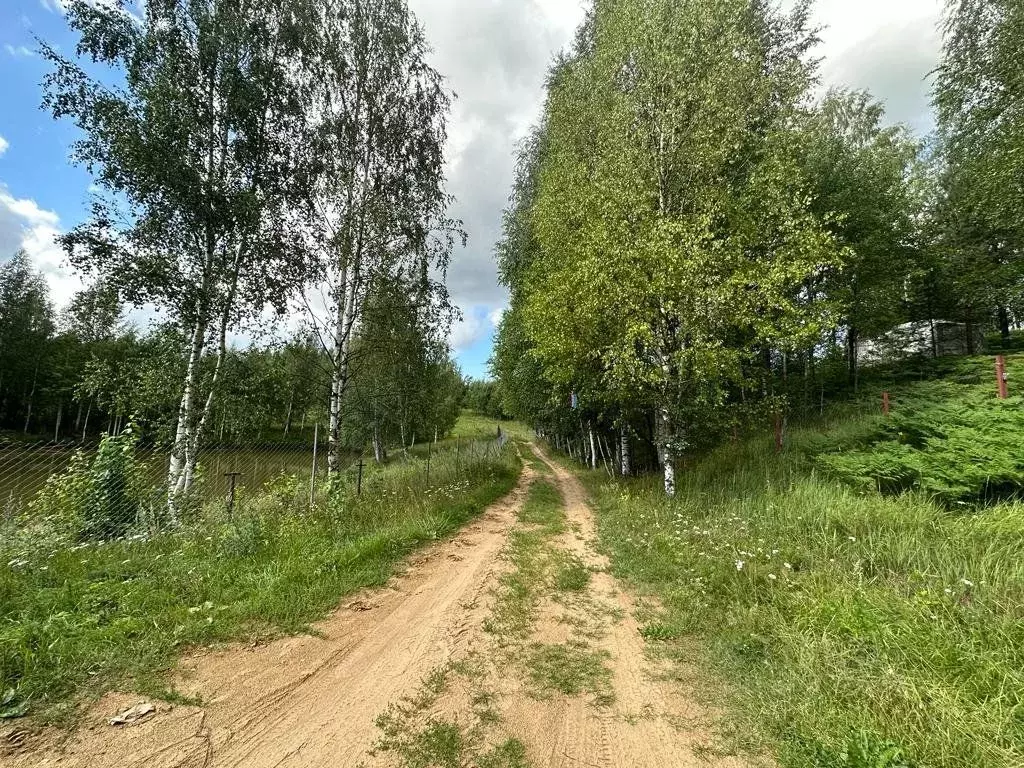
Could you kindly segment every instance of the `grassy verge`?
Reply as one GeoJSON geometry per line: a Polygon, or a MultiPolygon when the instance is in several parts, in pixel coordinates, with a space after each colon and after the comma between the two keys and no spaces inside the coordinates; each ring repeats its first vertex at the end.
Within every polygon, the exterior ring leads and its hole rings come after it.
{"type": "MultiPolygon", "coordinates": [[[[795,430],[788,452],[776,457],[768,437],[718,450],[680,472],[678,498],[665,500],[656,477],[615,484],[596,472],[585,477],[595,502],[602,542],[612,556],[615,573],[658,599],[662,608],[648,616],[644,632],[655,648],[713,673],[737,720],[736,732],[748,734],[774,751],[783,767],[1024,766],[1024,506],[1014,502],[950,507],[947,499],[919,492],[883,494],[874,488],[842,483],[816,459],[845,440],[844,456],[853,456],[871,442],[894,437],[874,416],[851,416],[824,434],[821,429],[795,430]]],[[[975,386],[988,386],[988,380],[920,384],[899,389],[893,402],[908,406],[943,389],[944,413],[969,413],[975,386]]],[[[926,415],[919,409],[915,419],[935,422],[934,435],[946,428],[938,411],[926,415]]],[[[947,477],[957,471],[954,464],[944,468],[947,477]]]]}
{"type": "Polygon", "coordinates": [[[384,583],[402,558],[415,548],[448,535],[514,487],[521,465],[512,444],[502,452],[470,459],[446,451],[433,456],[429,477],[418,462],[398,463],[368,477],[360,497],[342,488],[310,509],[294,502],[303,497],[285,480],[286,492],[269,491],[241,500],[231,520],[212,513],[176,532],[71,546],[26,539],[0,544],[0,700],[6,700],[0,715],[31,714],[54,721],[70,715],[83,695],[96,696],[116,686],[167,696],[167,673],[182,650],[210,643],[299,632],[334,608],[341,597],[361,588],[384,583]]]}

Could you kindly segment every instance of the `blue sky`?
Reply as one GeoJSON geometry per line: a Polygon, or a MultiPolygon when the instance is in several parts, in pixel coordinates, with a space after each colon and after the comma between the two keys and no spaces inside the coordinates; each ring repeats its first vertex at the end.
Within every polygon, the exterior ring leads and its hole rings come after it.
{"type": "MultiPolygon", "coordinates": [[[[456,254],[449,272],[449,290],[465,318],[452,329],[451,343],[464,373],[484,377],[495,325],[507,303],[507,294],[498,283],[492,254],[513,175],[514,148],[540,113],[545,73],[554,54],[568,43],[583,14],[583,0],[409,0],[434,48],[433,61],[458,95],[451,118],[448,168],[449,190],[458,200],[451,213],[464,221],[470,245],[456,254]]],[[[0,262],[23,246],[47,276],[54,300],[61,305],[81,284],[67,268],[53,238],[79,222],[86,213],[90,176],[67,161],[75,130],[66,123],[56,123],[40,109],[42,80],[47,66],[35,52],[37,36],[68,52],[75,46],[57,0],[0,0],[0,262]]],[[[928,75],[938,62],[940,40],[937,28],[943,0],[817,0],[816,21],[823,27],[821,47],[823,88],[832,85],[865,88],[886,103],[890,120],[906,122],[922,135],[932,128],[928,75]]]]}

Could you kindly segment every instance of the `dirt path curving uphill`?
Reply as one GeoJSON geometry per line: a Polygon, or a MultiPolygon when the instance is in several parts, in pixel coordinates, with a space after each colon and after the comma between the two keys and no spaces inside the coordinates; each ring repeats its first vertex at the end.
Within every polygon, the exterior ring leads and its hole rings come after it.
{"type": "MultiPolygon", "coordinates": [[[[75,733],[63,741],[51,734],[25,750],[0,754],[0,767],[63,766],[70,768],[259,768],[336,767],[409,764],[409,753],[394,749],[373,753],[381,737],[378,716],[417,700],[425,723],[468,723],[482,702],[490,702],[488,747],[504,739],[519,746],[494,766],[652,766],[742,766],[738,759],[707,757],[709,712],[678,694],[678,687],[656,681],[650,672],[628,597],[619,589],[593,549],[594,522],[578,480],[533,449],[549,467],[565,501],[569,529],[553,544],[581,559],[593,572],[580,622],[600,623],[599,631],[588,633],[608,664],[615,703],[599,707],[579,696],[537,696],[498,648],[498,639],[485,631],[500,577],[511,566],[501,557],[535,474],[528,466],[515,490],[452,538],[412,557],[407,571],[384,588],[361,594],[316,628],[320,635],[288,638],[255,648],[234,647],[185,660],[177,687],[185,695],[198,697],[203,707],[159,705],[156,714],[133,725],[114,728],[106,723],[113,714],[140,699],[116,694],[102,699],[75,733]],[[437,679],[439,671],[470,667],[469,660],[483,670],[474,682],[474,692],[416,696],[424,680],[437,679]]],[[[572,629],[552,611],[544,611],[533,632],[549,642],[569,642],[572,629]]],[[[444,765],[476,765],[465,754],[444,765]]]]}

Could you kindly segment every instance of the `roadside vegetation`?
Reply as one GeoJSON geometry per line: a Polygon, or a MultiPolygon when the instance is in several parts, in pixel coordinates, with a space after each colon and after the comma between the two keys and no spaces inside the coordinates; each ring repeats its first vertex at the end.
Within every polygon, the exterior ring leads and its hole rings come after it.
{"type": "Polygon", "coordinates": [[[0,692],[3,696],[0,718],[30,713],[51,720],[70,716],[84,697],[95,697],[116,686],[174,698],[169,675],[177,656],[189,648],[224,641],[265,639],[283,633],[301,632],[336,607],[345,594],[386,581],[402,558],[414,549],[448,535],[514,487],[521,463],[513,443],[500,450],[493,441],[462,440],[460,448],[441,446],[432,453],[430,464],[418,457],[393,457],[388,465],[370,468],[358,496],[354,476],[345,475],[318,489],[310,506],[308,477],[282,476],[258,491],[242,493],[230,515],[223,501],[197,507],[184,525],[161,531],[127,526],[115,532],[102,527],[102,517],[82,519],[82,503],[98,495],[72,482],[70,496],[50,487],[51,516],[4,529],[0,553],[0,692]],[[104,536],[87,535],[101,526],[104,536]]]}
{"type": "MultiPolygon", "coordinates": [[[[615,572],[656,600],[642,618],[651,648],[705,672],[701,686],[730,703],[738,721],[734,730],[767,745],[785,766],[842,766],[895,768],[915,766],[1019,766],[1024,754],[1024,569],[1020,556],[1024,530],[1019,450],[1021,397],[996,401],[989,357],[924,363],[900,382],[888,375],[865,381],[864,399],[837,406],[822,420],[792,428],[783,454],[776,454],[770,429],[691,461],[680,475],[676,499],[669,500],[655,477],[610,482],[606,473],[589,473],[602,541],[613,559],[615,572]],[[893,415],[882,417],[880,392],[892,387],[893,415]]],[[[1011,359],[1011,381],[1024,375],[1024,358],[1011,359]]]]}

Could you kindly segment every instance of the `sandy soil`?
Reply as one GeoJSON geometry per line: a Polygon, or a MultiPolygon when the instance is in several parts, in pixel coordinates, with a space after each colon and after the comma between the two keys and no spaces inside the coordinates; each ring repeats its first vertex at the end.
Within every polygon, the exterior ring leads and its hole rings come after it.
{"type": "MultiPolygon", "coordinates": [[[[203,707],[159,705],[156,713],[133,725],[112,727],[107,720],[141,699],[121,694],[105,697],[87,714],[81,727],[71,734],[45,733],[22,739],[14,732],[0,733],[0,765],[21,768],[36,766],[155,768],[346,766],[401,764],[394,755],[373,755],[372,748],[380,735],[376,718],[393,704],[413,695],[430,673],[465,658],[489,658],[486,684],[493,685],[500,714],[489,741],[518,737],[526,747],[530,766],[746,766],[735,757],[714,757],[708,732],[714,716],[673,684],[658,681],[647,660],[628,596],[619,589],[590,544],[595,536],[593,517],[577,479],[559,466],[549,465],[564,496],[571,530],[556,542],[596,569],[583,605],[590,621],[604,624],[594,644],[608,652],[615,704],[599,707],[581,697],[537,697],[499,657],[494,638],[483,631],[499,576],[508,565],[500,556],[534,475],[527,467],[517,488],[452,539],[422,552],[386,587],[349,598],[330,619],[316,626],[321,636],[288,638],[258,647],[232,647],[184,660],[177,687],[182,693],[200,697],[203,707]]],[[[548,642],[567,635],[558,605],[542,610],[534,634],[548,642]]],[[[467,696],[442,695],[429,716],[466,720],[467,696]]]]}

